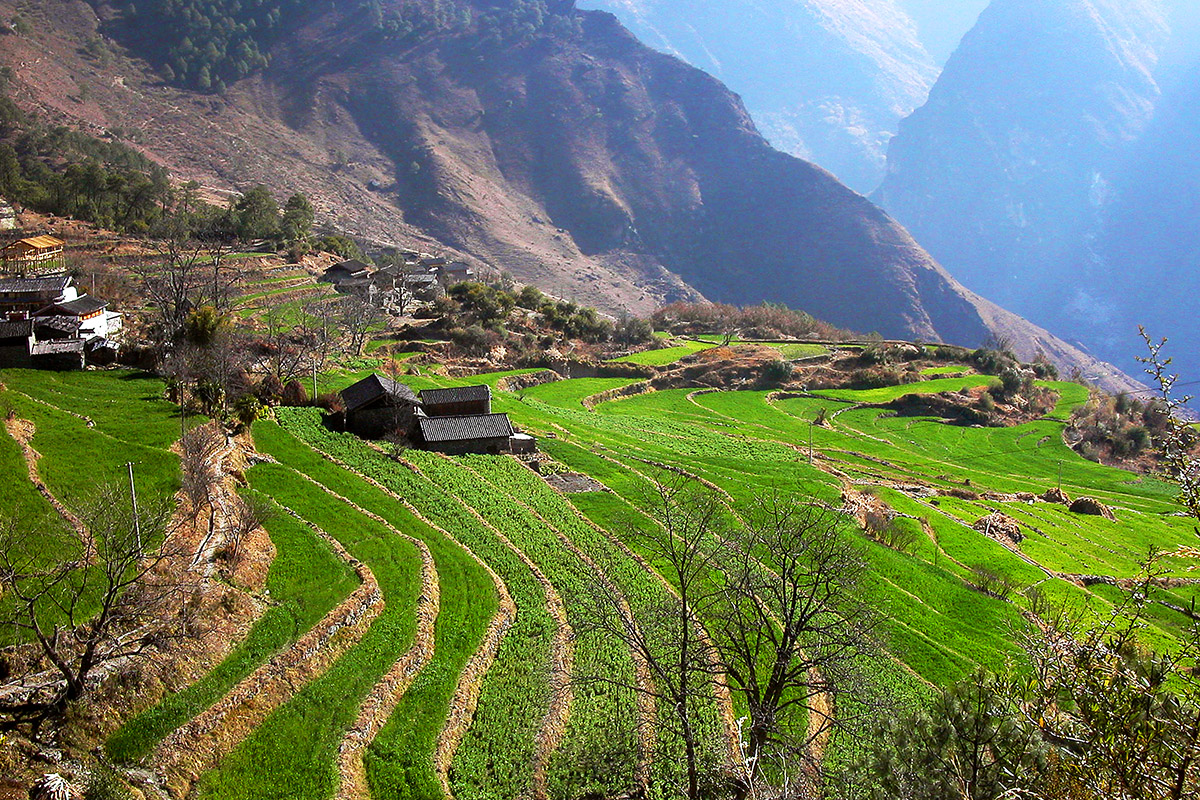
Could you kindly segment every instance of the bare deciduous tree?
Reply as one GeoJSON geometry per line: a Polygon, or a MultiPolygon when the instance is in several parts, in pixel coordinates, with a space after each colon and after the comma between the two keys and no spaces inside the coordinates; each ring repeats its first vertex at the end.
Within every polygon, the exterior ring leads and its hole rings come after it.
{"type": "Polygon", "coordinates": [[[347,353],[356,356],[360,354],[371,331],[384,321],[384,314],[380,308],[358,297],[350,296],[338,302],[339,321],[348,338],[347,353]]]}
{"type": "MultiPolygon", "coordinates": [[[[827,506],[797,497],[777,494],[764,498],[743,522],[732,526],[712,561],[724,577],[708,623],[732,690],[744,695],[749,711],[742,796],[764,777],[765,763],[805,765],[817,742],[824,740],[836,725],[851,731],[861,719],[834,713],[840,697],[863,699],[862,669],[877,651],[872,636],[878,617],[874,609],[860,599],[859,582],[867,567],[861,549],[850,535],[850,519],[827,506]]],[[[807,763],[812,772],[820,764],[807,763]]]]}
{"type": "Polygon", "coordinates": [[[0,523],[0,585],[4,596],[0,608],[0,627],[12,631],[35,650],[34,669],[23,672],[0,692],[0,730],[28,724],[35,729],[44,721],[63,712],[68,703],[84,696],[105,666],[142,657],[170,640],[188,634],[188,619],[178,613],[188,587],[177,569],[166,568],[178,556],[170,529],[172,505],[168,498],[141,503],[135,513],[128,491],[102,485],[80,515],[90,535],[90,543],[68,558],[47,557],[46,527],[33,521],[9,518],[0,523]]]}

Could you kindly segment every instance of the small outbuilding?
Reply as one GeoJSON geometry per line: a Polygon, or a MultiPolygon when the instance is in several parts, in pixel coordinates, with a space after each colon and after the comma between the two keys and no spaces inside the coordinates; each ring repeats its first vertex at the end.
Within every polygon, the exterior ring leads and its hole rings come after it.
{"type": "Polygon", "coordinates": [[[339,392],[345,409],[345,429],[364,438],[377,439],[393,433],[399,433],[407,437],[412,433],[420,402],[415,392],[408,386],[381,375],[373,374],[339,392]]]}
{"type": "Polygon", "coordinates": [[[29,350],[34,339],[33,320],[25,320],[4,321],[0,320],[0,367],[7,368],[21,367],[26,368],[31,366],[29,350]]]}
{"type": "Polygon", "coordinates": [[[506,413],[463,416],[419,417],[417,423],[419,442],[424,449],[452,455],[469,453],[486,454],[499,454],[508,451],[515,432],[506,413]]]}
{"type": "Polygon", "coordinates": [[[49,235],[41,235],[21,239],[5,247],[2,252],[3,259],[18,269],[27,269],[51,266],[61,261],[64,253],[65,241],[49,235]]]}
{"type": "Polygon", "coordinates": [[[419,396],[425,413],[431,417],[479,415],[491,414],[491,388],[486,385],[421,390],[419,396]]]}

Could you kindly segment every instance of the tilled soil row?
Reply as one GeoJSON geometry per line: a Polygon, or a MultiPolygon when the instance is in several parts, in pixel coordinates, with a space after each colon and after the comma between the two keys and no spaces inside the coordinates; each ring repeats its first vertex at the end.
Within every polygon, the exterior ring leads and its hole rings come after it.
{"type": "MultiPolygon", "coordinates": [[[[549,682],[551,693],[551,703],[535,742],[533,778],[533,793],[535,800],[548,800],[547,774],[550,759],[561,743],[565,735],[573,694],[570,678],[574,661],[573,632],[568,622],[564,603],[558,591],[535,563],[500,531],[489,523],[474,509],[460,500],[463,506],[483,525],[493,532],[531,571],[546,595],[547,609],[556,622],[556,631],[551,647],[551,669],[549,682]]],[[[410,469],[422,475],[416,465],[404,462],[410,469]]],[[[476,695],[483,688],[481,679],[476,695]]],[[[460,741],[465,729],[458,736],[460,741]]]]}
{"type": "Polygon", "coordinates": [[[416,629],[413,646],[401,657],[375,686],[361,704],[358,717],[348,730],[339,747],[339,787],[334,800],[359,800],[370,796],[362,753],[380,731],[417,675],[433,657],[435,646],[435,628],[440,606],[440,586],[437,570],[431,554],[425,543],[399,531],[382,517],[362,507],[325,486],[309,476],[297,473],[321,490],[414,544],[420,552],[422,563],[422,591],[416,607],[416,629]]]}
{"type": "Polygon", "coordinates": [[[184,797],[198,778],[237,746],[277,708],[309,682],[322,674],[348,649],[360,639],[383,609],[382,595],[375,578],[367,566],[353,558],[338,541],[323,530],[285,507],[287,513],[316,531],[341,558],[352,565],[361,582],[358,588],[290,648],[272,658],[244,679],[221,700],[167,736],[150,757],[150,766],[160,775],[173,797],[184,797]]]}

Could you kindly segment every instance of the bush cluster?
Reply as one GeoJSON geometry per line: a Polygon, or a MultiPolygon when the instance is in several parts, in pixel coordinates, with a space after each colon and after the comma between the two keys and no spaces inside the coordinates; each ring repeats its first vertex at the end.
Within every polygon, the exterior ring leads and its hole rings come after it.
{"type": "Polygon", "coordinates": [[[1094,389],[1087,403],[1073,411],[1069,431],[1076,450],[1089,459],[1097,461],[1106,457],[1120,459],[1137,457],[1153,445],[1155,438],[1165,433],[1169,424],[1169,413],[1160,399],[1142,400],[1125,392],[1114,396],[1094,389]]]}
{"type": "Polygon", "coordinates": [[[802,311],[790,309],[782,305],[764,303],[758,306],[740,307],[725,304],[677,302],[656,310],[650,319],[656,329],[669,331],[676,334],[709,334],[717,332],[728,332],[747,338],[767,339],[796,338],[841,341],[853,338],[853,334],[821,321],[802,311]]]}

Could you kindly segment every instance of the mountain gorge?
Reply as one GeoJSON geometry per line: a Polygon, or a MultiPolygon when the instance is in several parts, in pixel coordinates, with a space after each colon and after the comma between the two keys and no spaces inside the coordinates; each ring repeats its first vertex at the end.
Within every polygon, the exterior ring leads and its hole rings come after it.
{"type": "Polygon", "coordinates": [[[908,338],[940,339],[973,346],[1001,331],[1027,356],[1040,348],[1063,363],[1098,375],[1105,367],[957,285],[891,218],[820,168],[769,148],[736,96],[704,72],[642,46],[609,15],[527,2],[499,9],[486,2],[420,5],[395,0],[378,4],[338,3],[285,16],[257,46],[269,65],[242,78],[209,66],[207,78],[226,83],[223,93],[196,91],[202,67],[223,63],[219,45],[170,69],[172,51],[127,17],[123,5],[60,3],[27,8],[35,23],[26,34],[7,36],[1,54],[14,75],[11,93],[24,108],[109,136],[124,135],[181,178],[195,178],[213,191],[235,191],[256,184],[309,193],[322,217],[367,240],[437,248],[478,263],[485,262],[572,298],[616,312],[644,313],[666,300],[701,296],[734,303],[783,302],[849,328],[908,338]]]}
{"type": "Polygon", "coordinates": [[[1200,187],[1186,153],[1195,139],[1196,44],[1200,7],[1175,0],[1038,2],[1031,0],[994,0],[946,66],[927,103],[902,124],[889,152],[888,176],[874,198],[898,218],[933,255],[969,287],[1056,332],[1082,342],[1100,356],[1131,370],[1140,347],[1136,324],[1147,323],[1154,334],[1177,338],[1180,366],[1194,374],[1200,362],[1190,355],[1200,341],[1200,329],[1175,299],[1191,294],[1197,257],[1195,216],[1188,212],[1200,187]]]}
{"type": "Polygon", "coordinates": [[[957,41],[970,27],[987,0],[948,3],[937,0],[791,0],[770,5],[738,0],[708,0],[699,4],[668,0],[584,0],[584,5],[613,12],[647,44],[680,57],[724,81],[743,98],[758,127],[775,147],[822,165],[855,190],[866,193],[876,188],[884,176],[887,144],[901,119],[920,106],[957,41]]]}

